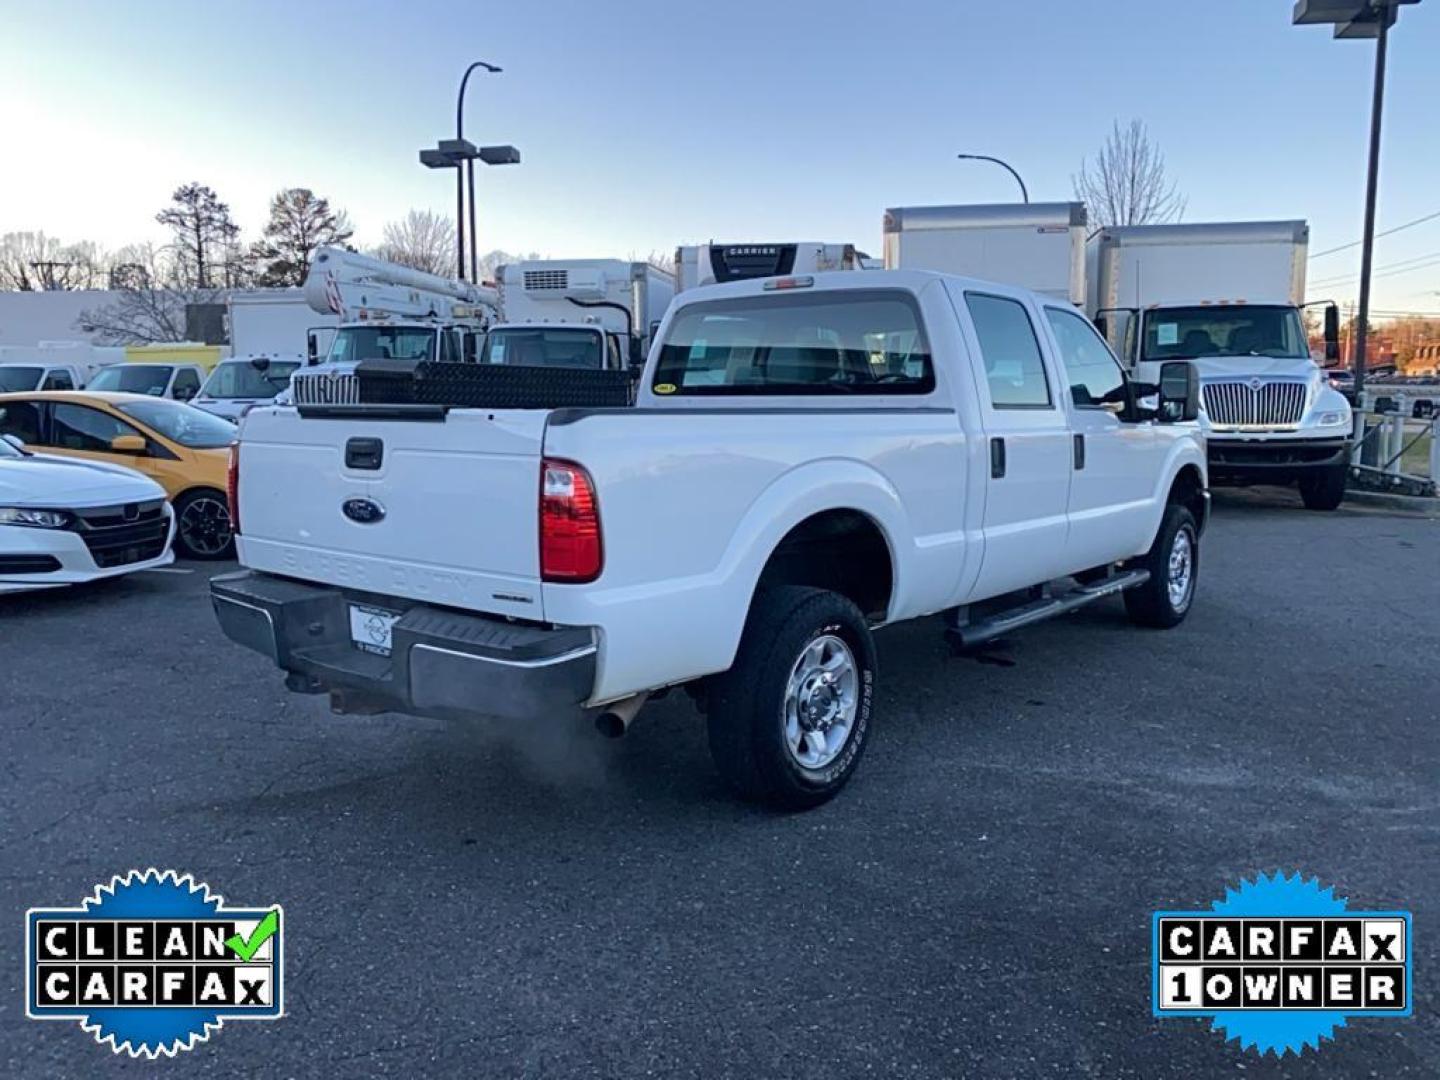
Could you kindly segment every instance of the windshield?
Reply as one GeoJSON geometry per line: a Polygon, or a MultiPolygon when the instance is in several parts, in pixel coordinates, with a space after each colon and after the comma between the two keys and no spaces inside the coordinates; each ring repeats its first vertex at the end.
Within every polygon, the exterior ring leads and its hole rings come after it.
{"type": "Polygon", "coordinates": [[[90,381],[86,388],[90,390],[138,393],[158,397],[163,395],[169,383],[173,368],[169,365],[142,364],[130,365],[121,364],[104,368],[90,381]]]}
{"type": "Polygon", "coordinates": [[[288,385],[290,374],[299,367],[298,361],[270,361],[267,366],[260,367],[250,360],[225,361],[217,367],[203,387],[201,393],[206,396],[219,399],[246,398],[271,398],[288,385]]]}
{"type": "Polygon", "coordinates": [[[120,411],[166,437],[186,447],[198,449],[224,447],[235,441],[237,427],[228,421],[186,404],[163,399],[154,401],[136,401],[121,403],[117,407],[120,411]]]}
{"type": "Polygon", "coordinates": [[[370,327],[344,327],[338,330],[325,359],[329,362],[355,362],[374,359],[402,359],[418,361],[431,361],[435,330],[427,327],[396,327],[374,326],[370,327]]]}
{"type": "Polygon", "coordinates": [[[32,391],[36,388],[42,371],[41,367],[21,366],[0,366],[0,392],[32,391]]]}
{"type": "Polygon", "coordinates": [[[603,365],[601,334],[593,330],[573,329],[501,328],[487,335],[480,359],[481,364],[600,369],[603,365]]]}
{"type": "Polygon", "coordinates": [[[1202,357],[1251,356],[1307,358],[1310,354],[1298,311],[1291,306],[1206,305],[1149,310],[1145,314],[1143,359],[1149,361],[1202,357]]]}

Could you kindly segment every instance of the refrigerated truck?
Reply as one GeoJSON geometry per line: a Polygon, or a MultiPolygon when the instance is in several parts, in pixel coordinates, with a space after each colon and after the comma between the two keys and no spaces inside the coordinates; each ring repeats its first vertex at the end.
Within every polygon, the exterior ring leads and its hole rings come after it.
{"type": "Polygon", "coordinates": [[[1078,202],[995,204],[899,207],[884,211],[884,266],[888,269],[924,269],[1016,285],[1080,306],[1085,303],[1085,254],[1087,219],[1085,206],[1078,202]]]}
{"type": "Polygon", "coordinates": [[[774,276],[799,275],[839,270],[879,269],[878,262],[851,244],[818,242],[712,243],[677,247],[675,255],[675,289],[677,293],[696,286],[774,276]]]}
{"type": "Polygon", "coordinates": [[[612,259],[534,260],[502,265],[495,271],[500,320],[488,329],[480,362],[625,369],[642,365],[652,336],[676,291],[673,275],[647,262],[612,259]]]}
{"type": "MultiPolygon", "coordinates": [[[[1097,231],[1088,243],[1089,312],[1139,382],[1154,382],[1163,363],[1182,359],[1193,362],[1200,375],[1212,483],[1296,483],[1308,508],[1332,510],[1343,500],[1351,445],[1352,415],[1348,401],[1330,385],[1310,349],[1304,315],[1309,226],[1301,220],[1106,227],[1097,231]]],[[[1338,359],[1338,308],[1322,300],[1326,362],[1338,359]]]]}

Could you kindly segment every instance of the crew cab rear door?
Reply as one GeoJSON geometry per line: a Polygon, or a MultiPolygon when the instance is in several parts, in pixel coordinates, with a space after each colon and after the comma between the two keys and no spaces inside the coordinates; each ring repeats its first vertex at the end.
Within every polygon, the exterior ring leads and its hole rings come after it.
{"type": "Polygon", "coordinates": [[[970,319],[962,319],[972,340],[969,351],[979,366],[975,377],[981,393],[980,411],[988,446],[989,466],[983,522],[984,551],[973,595],[987,598],[1064,574],[1072,448],[1070,427],[1059,396],[1060,383],[1037,328],[1038,313],[1024,294],[989,285],[982,289],[947,281],[957,310],[968,312],[970,319]]]}
{"type": "Polygon", "coordinates": [[[452,410],[428,419],[376,418],[322,418],[289,408],[260,407],[244,419],[239,444],[240,559],[254,569],[374,594],[529,619],[542,619],[539,576],[538,513],[541,450],[547,410],[452,410]]]}

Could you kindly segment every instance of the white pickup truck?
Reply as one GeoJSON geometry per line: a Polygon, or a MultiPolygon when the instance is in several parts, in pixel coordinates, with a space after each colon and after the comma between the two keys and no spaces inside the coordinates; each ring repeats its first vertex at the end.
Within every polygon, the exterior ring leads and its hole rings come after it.
{"type": "Polygon", "coordinates": [[[784,806],[811,806],[833,795],[851,775],[870,737],[877,680],[873,628],[942,611],[960,649],[1121,591],[1136,622],[1163,627],[1179,624],[1192,604],[1209,495],[1195,371],[1183,361],[1166,367],[1158,387],[1131,383],[1091,324],[1068,303],[1015,288],[922,271],[874,271],[745,281],[687,291],[667,311],[632,408],[521,410],[380,404],[256,408],[244,420],[231,463],[241,571],[212,582],[214,608],[227,636],[276,660],[294,691],[330,694],[335,709],[547,722],[588,711],[609,734],[621,733],[650,694],[684,685],[706,715],[717,768],[743,794],[784,806]]]}

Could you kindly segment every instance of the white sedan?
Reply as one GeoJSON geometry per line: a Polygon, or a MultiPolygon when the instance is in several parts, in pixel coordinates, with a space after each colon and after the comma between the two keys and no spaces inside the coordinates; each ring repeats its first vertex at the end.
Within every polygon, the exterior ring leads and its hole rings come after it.
{"type": "Polygon", "coordinates": [[[0,594],[86,582],[173,563],[174,519],[163,489],[149,478],[121,466],[30,453],[8,436],[0,436],[0,594]]]}

